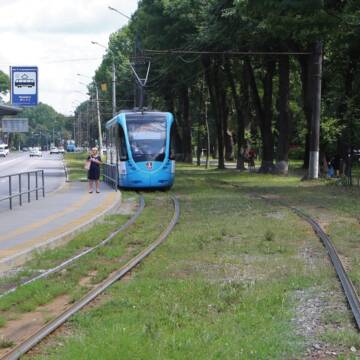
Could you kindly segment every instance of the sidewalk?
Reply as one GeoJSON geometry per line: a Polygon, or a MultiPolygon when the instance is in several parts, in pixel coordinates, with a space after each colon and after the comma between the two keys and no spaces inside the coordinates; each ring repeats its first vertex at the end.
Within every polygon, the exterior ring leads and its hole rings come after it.
{"type": "Polygon", "coordinates": [[[0,237],[0,272],[21,264],[31,256],[31,252],[49,247],[54,247],[71,239],[75,233],[85,228],[115,208],[120,204],[121,192],[116,192],[104,183],[101,184],[101,193],[87,193],[87,183],[74,182],[67,183],[59,190],[48,195],[44,198],[40,197],[38,201],[34,201],[21,207],[16,207],[13,211],[2,212],[0,218],[0,226],[1,230],[0,237]]]}

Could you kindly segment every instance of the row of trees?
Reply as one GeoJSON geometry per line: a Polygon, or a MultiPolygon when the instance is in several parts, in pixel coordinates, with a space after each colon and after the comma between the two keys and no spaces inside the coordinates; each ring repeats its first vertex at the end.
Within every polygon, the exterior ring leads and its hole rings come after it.
{"type": "MultiPolygon", "coordinates": [[[[352,148],[360,145],[359,94],[355,91],[360,80],[358,65],[360,53],[360,2],[351,0],[142,0],[128,25],[111,35],[108,46],[115,58],[117,81],[117,103],[119,108],[132,108],[134,101],[134,81],[128,62],[138,60],[139,55],[151,60],[151,74],[146,89],[148,107],[174,112],[176,118],[177,130],[177,143],[181,160],[191,163],[195,149],[206,148],[206,119],[209,123],[212,155],[218,158],[219,168],[224,168],[226,160],[237,159],[237,167],[243,170],[247,148],[254,147],[260,152],[262,161],[260,171],[287,173],[289,154],[295,150],[303,156],[304,167],[308,167],[309,153],[309,135],[313,106],[314,89],[312,72],[314,47],[316,42],[322,42],[324,50],[323,65],[323,86],[321,116],[321,158],[337,156],[345,159],[352,148]],[[131,59],[136,48],[137,59],[131,59]],[[141,39],[141,50],[138,42],[134,39],[141,39]]],[[[107,83],[110,91],[112,58],[109,50],[93,78],[98,84],[107,83]]],[[[103,122],[111,117],[111,91],[101,92],[101,111],[103,122]]],[[[142,71],[142,65],[138,65],[138,71],[142,71]]]]}

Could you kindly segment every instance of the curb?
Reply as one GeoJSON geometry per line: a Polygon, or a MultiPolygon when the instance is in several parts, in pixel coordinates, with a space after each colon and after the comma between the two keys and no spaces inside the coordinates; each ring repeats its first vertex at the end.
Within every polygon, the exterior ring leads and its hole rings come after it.
{"type": "Polygon", "coordinates": [[[19,253],[0,260],[0,273],[8,271],[13,269],[23,264],[32,258],[34,252],[40,252],[48,249],[52,249],[58,246],[63,245],[73,239],[76,235],[85,230],[92,227],[96,223],[102,221],[105,216],[112,213],[116,212],[120,205],[122,201],[121,191],[116,192],[117,199],[111,206],[100,213],[93,218],[79,225],[71,230],[64,233],[55,237],[51,238],[46,241],[42,243],[32,247],[19,253]]]}

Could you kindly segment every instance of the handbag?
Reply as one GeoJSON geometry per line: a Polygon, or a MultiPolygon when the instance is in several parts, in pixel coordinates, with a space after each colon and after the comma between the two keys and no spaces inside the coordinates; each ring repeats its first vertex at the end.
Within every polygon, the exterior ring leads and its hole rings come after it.
{"type": "Polygon", "coordinates": [[[86,161],[84,167],[85,170],[90,170],[91,162],[90,161],[86,161]]]}

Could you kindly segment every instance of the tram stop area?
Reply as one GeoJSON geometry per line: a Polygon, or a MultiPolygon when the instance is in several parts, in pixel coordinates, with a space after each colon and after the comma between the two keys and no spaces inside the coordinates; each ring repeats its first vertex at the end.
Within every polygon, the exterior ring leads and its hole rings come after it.
{"type": "Polygon", "coordinates": [[[121,196],[119,192],[102,183],[101,193],[88,194],[86,183],[78,182],[67,182],[56,191],[45,195],[45,197],[39,196],[39,200],[19,206],[15,204],[12,210],[6,209],[1,209],[0,260],[0,271],[4,271],[22,263],[37,251],[57,246],[68,241],[79,232],[100,219],[120,205],[121,196]]]}

